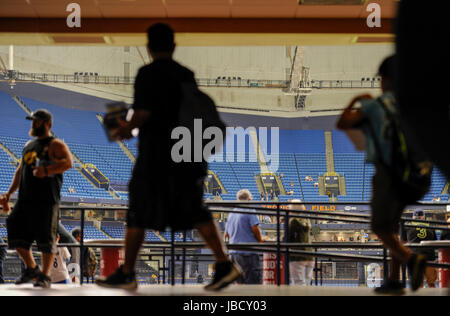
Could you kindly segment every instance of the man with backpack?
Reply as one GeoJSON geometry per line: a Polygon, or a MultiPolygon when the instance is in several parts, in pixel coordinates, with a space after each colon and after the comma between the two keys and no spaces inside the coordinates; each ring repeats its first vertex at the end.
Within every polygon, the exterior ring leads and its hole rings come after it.
{"type": "MultiPolygon", "coordinates": [[[[135,266],[138,254],[144,240],[146,228],[163,231],[168,227],[175,231],[196,228],[214,254],[216,262],[213,282],[205,287],[206,290],[220,290],[241,276],[240,268],[229,260],[224,243],[211,214],[203,202],[203,180],[207,173],[207,161],[196,156],[193,162],[175,160],[173,154],[174,146],[179,143],[172,138],[174,130],[189,131],[198,124],[198,118],[207,123],[209,118],[214,117],[221,130],[226,127],[219,119],[213,102],[197,88],[193,72],[172,59],[175,47],[173,30],[167,24],[157,23],[148,28],[148,51],[153,59],[152,63],[141,68],[135,80],[134,111],[132,118],[127,122],[119,121],[120,127],[111,132],[112,137],[120,140],[133,138],[133,129],[139,128],[139,151],[129,188],[129,209],[127,215],[127,225],[125,247],[125,264],[108,278],[97,280],[97,284],[104,287],[130,289],[136,289],[135,266]],[[198,97],[208,103],[196,104],[188,101],[189,97],[198,97]],[[197,110],[198,117],[191,115],[197,110]]],[[[191,153],[198,154],[198,145],[191,153]]],[[[200,145],[200,156],[203,151],[200,145]]],[[[196,138],[192,143],[197,144],[196,138]]]]}
{"type": "Polygon", "coordinates": [[[375,291],[379,293],[391,293],[400,294],[404,292],[403,286],[399,281],[401,264],[406,263],[409,270],[412,290],[416,291],[420,286],[426,266],[426,256],[420,253],[416,254],[402,244],[398,233],[401,217],[406,206],[419,200],[428,192],[431,181],[432,166],[427,160],[423,153],[413,151],[402,131],[402,124],[396,110],[396,102],[393,92],[393,84],[395,56],[391,56],[384,60],[379,69],[383,94],[376,99],[372,99],[370,95],[363,95],[355,98],[345,110],[338,121],[337,126],[340,130],[359,129],[365,134],[367,161],[375,164],[376,172],[373,178],[373,191],[371,203],[372,216],[371,225],[373,231],[390,251],[392,258],[389,280],[375,291]],[[357,103],[361,103],[361,108],[354,108],[357,103]]]}

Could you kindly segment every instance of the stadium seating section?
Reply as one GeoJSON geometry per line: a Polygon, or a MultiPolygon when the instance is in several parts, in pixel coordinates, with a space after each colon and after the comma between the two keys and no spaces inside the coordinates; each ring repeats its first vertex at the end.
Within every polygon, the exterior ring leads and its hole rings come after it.
{"type": "MultiPolygon", "coordinates": [[[[102,174],[108,178],[118,197],[122,200],[128,200],[128,194],[125,189],[133,167],[133,163],[118,144],[108,142],[96,112],[84,111],[48,104],[25,98],[21,98],[30,110],[45,108],[52,112],[54,117],[53,132],[67,143],[71,150],[80,160],[82,164],[94,164],[102,174]]],[[[316,130],[279,130],[279,158],[272,157],[271,163],[278,165],[277,174],[281,175],[281,179],[286,191],[293,191],[293,195],[283,195],[279,197],[282,201],[293,198],[319,202],[328,201],[328,197],[319,195],[319,190],[314,184],[326,171],[326,160],[324,131],[316,130]],[[311,176],[314,181],[305,181],[305,176],[311,176]]],[[[225,200],[235,200],[237,192],[243,188],[250,189],[255,199],[259,199],[259,191],[254,177],[262,171],[256,159],[251,139],[246,137],[246,152],[241,152],[236,148],[225,148],[223,152],[210,158],[209,167],[219,178],[228,193],[220,196],[225,200]]],[[[371,179],[374,173],[374,167],[366,162],[364,154],[356,151],[343,132],[333,131],[332,135],[335,167],[335,171],[345,176],[347,195],[338,197],[339,201],[357,202],[370,200],[371,192],[371,179]]],[[[0,142],[16,157],[12,157],[4,150],[0,148],[0,192],[7,191],[14,173],[16,158],[20,158],[23,146],[28,141],[29,123],[24,120],[26,113],[8,94],[0,91],[0,104],[2,115],[5,119],[0,126],[0,142]]],[[[77,170],[81,167],[78,165],[64,174],[63,199],[79,201],[93,200],[114,202],[118,200],[105,189],[96,187],[77,170]]],[[[437,196],[443,201],[448,201],[449,196],[440,194],[446,183],[445,178],[439,170],[433,172],[433,181],[431,191],[424,197],[424,201],[430,201],[437,196]]],[[[105,228],[102,233],[113,236],[122,236],[123,228],[112,225],[105,228]]],[[[124,142],[133,154],[137,155],[137,140],[124,142]]],[[[267,136],[267,148],[262,149],[268,153],[275,148],[271,142],[271,133],[269,129],[267,136]]],[[[205,198],[213,199],[212,194],[205,194],[205,198]]],[[[147,236],[150,241],[155,236],[147,236]]],[[[101,238],[101,234],[96,237],[101,238]]]]}

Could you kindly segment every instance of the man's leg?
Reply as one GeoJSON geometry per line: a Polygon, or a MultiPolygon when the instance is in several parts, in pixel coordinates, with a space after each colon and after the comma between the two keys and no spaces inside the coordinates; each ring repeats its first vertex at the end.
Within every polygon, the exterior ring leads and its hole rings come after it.
{"type": "Polygon", "coordinates": [[[50,270],[52,265],[54,261],[55,254],[51,253],[44,253],[43,251],[42,256],[42,273],[48,276],[50,275],[50,270]]]}
{"type": "Polygon", "coordinates": [[[100,286],[110,288],[118,288],[130,290],[135,290],[138,286],[135,275],[135,266],[136,262],[140,249],[145,237],[145,229],[137,228],[127,228],[126,232],[125,249],[125,261],[124,265],[120,267],[112,274],[105,278],[101,278],[97,279],[95,283],[100,286]]]}
{"type": "Polygon", "coordinates": [[[250,257],[252,257],[252,261],[251,259],[253,269],[252,270],[250,284],[262,284],[262,267],[260,261],[259,254],[254,254],[250,257]]]}
{"type": "Polygon", "coordinates": [[[126,274],[134,273],[135,269],[136,260],[145,237],[146,229],[136,228],[127,228],[126,234],[125,247],[125,263],[123,267],[123,272],[126,274]]]}
{"type": "Polygon", "coordinates": [[[391,261],[390,268],[389,279],[392,281],[399,282],[400,280],[400,273],[402,262],[398,260],[395,256],[393,256],[391,261]]]}
{"type": "Polygon", "coordinates": [[[300,262],[296,261],[291,261],[289,262],[289,266],[290,274],[291,284],[296,285],[300,285],[300,271],[301,267],[300,266],[300,262]]]}
{"type": "Polygon", "coordinates": [[[217,263],[229,261],[228,257],[226,253],[226,248],[222,238],[219,233],[219,229],[214,221],[212,221],[205,224],[202,224],[196,227],[200,235],[207,244],[214,254],[217,263]]]}
{"type": "Polygon", "coordinates": [[[390,252],[392,258],[391,271],[389,279],[398,285],[400,277],[400,267],[402,263],[408,263],[413,258],[413,254],[411,250],[404,246],[400,239],[399,235],[396,233],[399,229],[399,224],[404,208],[406,205],[400,197],[400,191],[395,186],[390,174],[386,168],[380,165],[376,165],[376,172],[373,178],[373,194],[371,204],[372,213],[371,224],[372,231],[380,238],[383,244],[390,252]]]}
{"type": "Polygon", "coordinates": [[[398,235],[394,233],[386,232],[376,232],[376,233],[386,247],[390,250],[392,255],[395,259],[401,263],[405,263],[411,258],[413,254],[411,250],[404,246],[404,245],[400,240],[398,235]]]}
{"type": "Polygon", "coordinates": [[[237,253],[234,253],[230,255],[230,257],[231,261],[238,264],[242,269],[242,275],[236,281],[237,284],[246,284],[248,279],[249,269],[247,263],[242,255],[241,255],[237,253]]]}
{"type": "Polygon", "coordinates": [[[392,257],[399,261],[401,263],[407,263],[410,275],[411,288],[414,292],[418,289],[423,281],[425,269],[426,269],[426,256],[423,254],[413,254],[411,250],[404,246],[397,235],[393,233],[378,233],[377,234],[383,242],[383,243],[391,252],[392,257]]]}
{"type": "Polygon", "coordinates": [[[16,248],[16,251],[24,263],[27,269],[28,268],[34,269],[37,265],[32,254],[32,253],[31,249],[16,248]]]}
{"type": "Polygon", "coordinates": [[[314,261],[308,261],[305,266],[305,280],[306,286],[310,286],[311,284],[313,274],[314,266],[314,261]]]}
{"type": "Polygon", "coordinates": [[[226,248],[222,238],[221,238],[218,227],[214,221],[210,221],[196,226],[200,235],[214,254],[216,261],[214,278],[213,282],[206,286],[204,289],[216,291],[222,289],[238,279],[243,275],[239,265],[230,261],[226,253],[226,248]]]}
{"type": "Polygon", "coordinates": [[[306,284],[305,281],[305,266],[303,262],[304,261],[300,261],[299,263],[299,267],[298,271],[299,275],[299,279],[297,285],[304,286],[306,284]]]}
{"type": "Polygon", "coordinates": [[[22,260],[21,263],[23,268],[24,265],[26,267],[22,269],[22,274],[20,278],[16,280],[15,284],[17,285],[32,282],[30,281],[36,280],[41,273],[41,272],[35,261],[31,251],[31,247],[30,249],[22,248],[15,248],[19,256],[22,260]]]}

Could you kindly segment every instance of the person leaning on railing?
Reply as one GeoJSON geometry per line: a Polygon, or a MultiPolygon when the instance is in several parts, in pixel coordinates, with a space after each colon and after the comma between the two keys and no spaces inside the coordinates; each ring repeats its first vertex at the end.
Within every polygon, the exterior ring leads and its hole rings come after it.
{"type": "MultiPolygon", "coordinates": [[[[289,265],[290,277],[293,285],[310,285],[311,283],[314,265],[313,257],[308,255],[296,255],[294,254],[289,257],[289,265]]],[[[304,218],[292,218],[289,222],[289,226],[287,240],[290,243],[294,242],[311,244],[310,236],[311,224],[310,219],[304,218]]],[[[288,206],[292,210],[306,210],[305,206],[300,204],[293,204],[288,206]]],[[[311,252],[313,248],[304,248],[302,250],[311,252]]],[[[290,202],[302,202],[299,199],[295,199],[290,202]]],[[[295,215],[295,212],[291,212],[291,215],[295,215]]]]}
{"type": "MultiPolygon", "coordinates": [[[[225,228],[225,238],[228,239],[230,244],[249,243],[264,242],[260,228],[260,222],[256,214],[244,214],[232,213],[228,216],[225,228]]],[[[242,275],[236,282],[240,284],[262,284],[262,267],[258,253],[242,250],[230,250],[230,256],[231,260],[239,265],[242,269],[242,275]]],[[[253,199],[250,191],[246,189],[242,189],[237,194],[237,201],[250,201],[253,199]]]]}

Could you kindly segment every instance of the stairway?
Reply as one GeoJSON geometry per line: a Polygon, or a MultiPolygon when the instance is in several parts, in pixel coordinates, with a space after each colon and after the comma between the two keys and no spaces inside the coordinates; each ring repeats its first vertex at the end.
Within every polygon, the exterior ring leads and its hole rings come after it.
{"type": "MultiPolygon", "coordinates": [[[[339,176],[339,189],[341,193],[345,191],[345,178],[337,175],[335,171],[334,154],[332,139],[332,131],[326,131],[324,132],[326,151],[325,149],[326,159],[327,172],[322,178],[319,182],[319,194],[324,194],[325,188],[325,176],[330,175],[335,175],[339,176]]],[[[330,196],[329,199],[330,202],[337,202],[337,196],[334,197],[330,196]]]]}
{"type": "Polygon", "coordinates": [[[325,136],[326,154],[326,158],[327,172],[329,173],[333,173],[335,172],[334,155],[332,140],[332,132],[328,131],[325,131],[324,136],[325,136]]]}
{"type": "MultiPolygon", "coordinates": [[[[72,155],[72,157],[75,163],[75,168],[84,178],[88,180],[88,182],[92,184],[93,187],[97,187],[89,178],[84,175],[82,171],[83,167],[85,164],[74,152],[70,151],[72,155]]],[[[32,110],[26,105],[20,97],[16,96],[12,96],[12,98],[18,105],[27,115],[31,115],[32,114],[32,110]]],[[[120,198],[117,193],[113,190],[105,190],[115,199],[120,199],[120,198]]],[[[57,137],[57,135],[56,134],[52,132],[52,136],[57,137]]],[[[4,151],[10,154],[7,150],[4,151]]],[[[13,158],[17,160],[18,159],[13,157],[13,158]]]]}
{"type": "MultiPolygon", "coordinates": [[[[2,143],[0,141],[0,148],[8,154],[16,163],[17,164],[18,164],[19,158],[15,156],[15,154],[8,148],[2,143]]],[[[18,165],[14,166],[17,167],[17,166],[18,165]]]]}
{"type": "Polygon", "coordinates": [[[292,65],[290,79],[290,83],[289,90],[291,91],[299,87],[300,83],[302,80],[303,71],[302,71],[304,60],[304,58],[305,48],[296,46],[294,55],[294,59],[292,65]]]}
{"type": "Polygon", "coordinates": [[[249,135],[251,140],[251,144],[252,144],[254,148],[254,152],[256,153],[257,160],[260,166],[260,172],[263,173],[270,173],[264,153],[261,148],[256,131],[257,130],[251,129],[249,129],[249,135]]]}
{"type": "MultiPolygon", "coordinates": [[[[136,162],[136,158],[132,152],[131,152],[127,146],[126,147],[122,141],[116,141],[116,142],[119,146],[124,152],[128,157],[133,164],[136,162]]],[[[96,115],[96,116],[98,120],[99,120],[103,127],[103,117],[99,114],[96,115]]]]}

